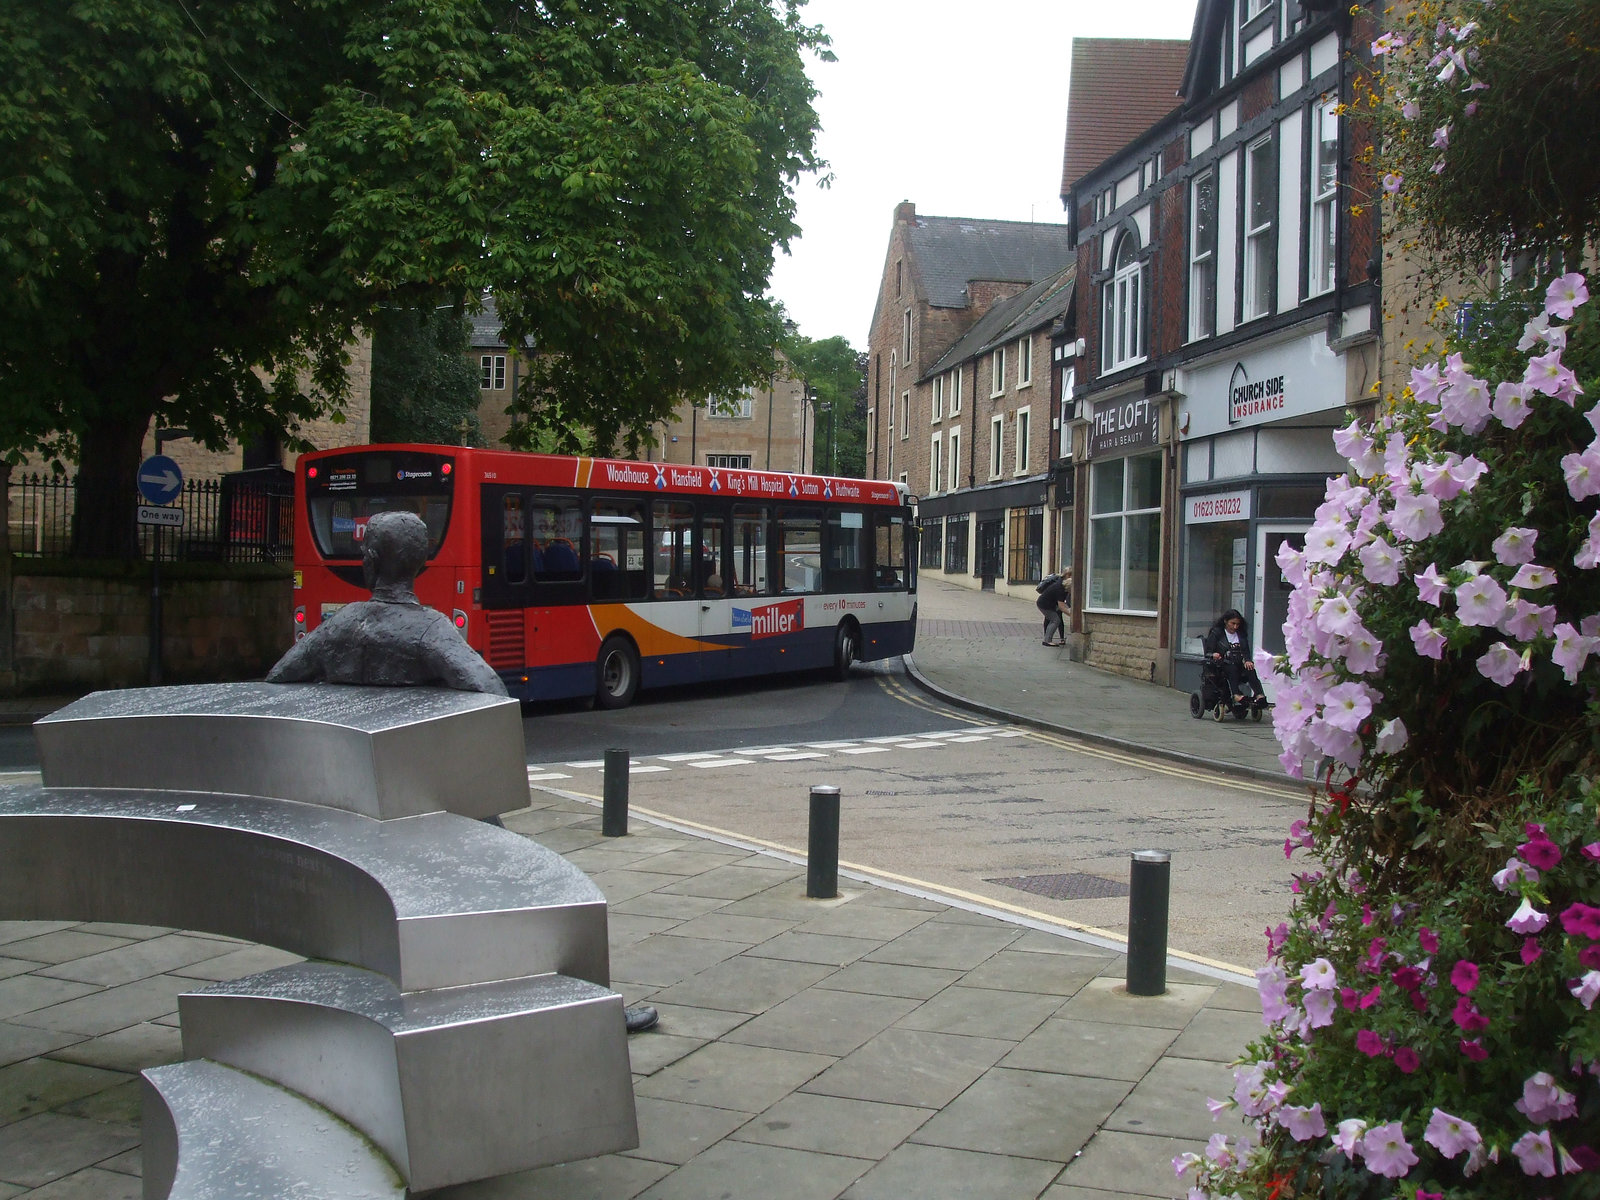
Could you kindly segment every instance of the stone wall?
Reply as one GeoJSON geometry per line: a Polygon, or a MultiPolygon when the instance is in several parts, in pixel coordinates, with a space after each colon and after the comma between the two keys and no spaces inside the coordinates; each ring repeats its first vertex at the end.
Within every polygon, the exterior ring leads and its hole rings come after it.
{"type": "Polygon", "coordinates": [[[1159,648],[1157,622],[1154,618],[1100,613],[1085,613],[1084,621],[1086,627],[1084,659],[1089,665],[1142,680],[1168,683],[1166,663],[1170,657],[1159,648]]]}
{"type": "MultiPolygon", "coordinates": [[[[144,685],[148,681],[150,580],[147,566],[76,565],[68,563],[48,567],[15,562],[10,594],[12,625],[9,631],[12,669],[0,678],[0,690],[16,695],[79,692],[103,688],[144,685]]],[[[164,683],[208,682],[260,678],[291,643],[292,592],[289,571],[278,568],[233,568],[225,578],[218,568],[164,564],[162,576],[164,683]]]]}

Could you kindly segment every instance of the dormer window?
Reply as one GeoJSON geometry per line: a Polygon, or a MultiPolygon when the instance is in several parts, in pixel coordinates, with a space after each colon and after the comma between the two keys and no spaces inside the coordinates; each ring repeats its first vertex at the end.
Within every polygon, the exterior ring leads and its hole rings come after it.
{"type": "Polygon", "coordinates": [[[1143,360],[1147,353],[1144,310],[1148,267],[1141,261],[1139,240],[1136,232],[1129,230],[1120,236],[1114,258],[1113,276],[1103,284],[1102,351],[1102,372],[1107,373],[1143,360]]]}

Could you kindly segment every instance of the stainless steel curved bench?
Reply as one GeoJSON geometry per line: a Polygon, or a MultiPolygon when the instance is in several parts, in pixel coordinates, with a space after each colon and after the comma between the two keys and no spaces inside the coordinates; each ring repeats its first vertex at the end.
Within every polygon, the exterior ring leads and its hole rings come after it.
{"type": "MultiPolygon", "coordinates": [[[[226,685],[95,695],[40,723],[44,786],[0,791],[0,919],[102,920],[183,927],[248,938],[321,960],[203,989],[179,998],[186,1061],[146,1075],[146,1196],[232,1194],[216,1165],[230,1156],[190,1151],[224,1135],[197,1096],[223,1089],[230,1107],[284,1103],[263,1078],[331,1111],[366,1137],[411,1189],[425,1190],[638,1145],[621,996],[610,991],[605,899],[583,872],[541,845],[442,808],[484,815],[527,803],[519,718],[512,755],[502,745],[516,702],[470,693],[310,686],[226,685]],[[430,765],[432,781],[420,789],[383,761],[391,745],[416,761],[430,758],[423,743],[442,728],[450,758],[482,745],[475,769],[430,765]],[[167,758],[224,757],[167,771],[146,755],[120,776],[111,766],[147,740],[167,758]],[[317,772],[341,765],[332,808],[309,801],[317,772]],[[399,698],[415,697],[420,720],[408,728],[399,698]],[[460,789],[463,778],[492,791],[493,798],[460,789]],[[292,770],[272,756],[299,754],[292,770]],[[517,767],[514,792],[503,764],[517,767]]],[[[347,1153],[340,1125],[326,1123],[334,1157],[347,1153]]]]}

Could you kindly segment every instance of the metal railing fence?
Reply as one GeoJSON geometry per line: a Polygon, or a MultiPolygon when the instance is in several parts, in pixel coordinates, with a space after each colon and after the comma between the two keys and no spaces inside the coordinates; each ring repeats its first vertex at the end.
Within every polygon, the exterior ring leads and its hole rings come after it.
{"type": "MultiPolygon", "coordinates": [[[[162,530],[161,559],[165,562],[209,562],[254,563],[291,561],[294,518],[293,486],[287,481],[229,477],[187,480],[178,499],[170,507],[184,510],[183,528],[162,530]]],[[[72,522],[77,503],[76,477],[36,474],[13,476],[9,484],[6,534],[12,556],[72,558],[72,522]]],[[[140,553],[149,560],[156,543],[154,527],[139,527],[140,553]]]]}

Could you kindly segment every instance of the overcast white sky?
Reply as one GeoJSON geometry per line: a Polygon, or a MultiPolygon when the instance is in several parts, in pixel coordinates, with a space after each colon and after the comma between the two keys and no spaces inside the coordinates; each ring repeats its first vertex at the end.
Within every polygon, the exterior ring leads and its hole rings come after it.
{"type": "Polygon", "coordinates": [[[915,201],[919,214],[1062,223],[1066,217],[1059,198],[1072,36],[1188,38],[1197,0],[808,0],[804,18],[829,32],[838,62],[810,64],[822,126],[819,148],[834,177],[831,187],[820,190],[814,176],[802,179],[796,191],[802,235],[776,262],[771,289],[808,338],[843,335],[864,351],[896,203],[915,201]]]}

